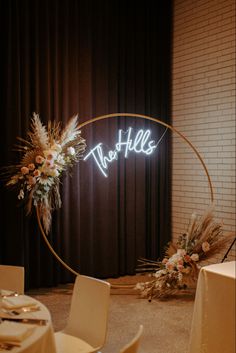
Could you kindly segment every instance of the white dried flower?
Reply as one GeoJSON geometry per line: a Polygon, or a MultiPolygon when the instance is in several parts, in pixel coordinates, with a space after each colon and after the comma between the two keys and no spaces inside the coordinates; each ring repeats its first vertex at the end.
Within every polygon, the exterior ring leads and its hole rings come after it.
{"type": "Polygon", "coordinates": [[[191,259],[196,262],[199,260],[199,255],[196,253],[195,253],[191,255],[191,259]]]}
{"type": "Polygon", "coordinates": [[[210,244],[206,241],[202,243],[202,250],[205,252],[209,251],[210,247],[210,244]]]}
{"type": "Polygon", "coordinates": [[[137,283],[135,287],[134,288],[134,289],[139,290],[144,290],[144,284],[142,283],[137,283]]]}
{"type": "Polygon", "coordinates": [[[177,249],[177,254],[181,256],[187,255],[186,254],[186,250],[184,249],[177,249]]]}
{"type": "Polygon", "coordinates": [[[72,156],[75,155],[75,149],[72,147],[68,147],[67,149],[67,153],[72,156]]]}
{"type": "Polygon", "coordinates": [[[24,198],[24,191],[25,190],[21,189],[18,195],[18,198],[19,200],[24,198]]]}
{"type": "Polygon", "coordinates": [[[62,148],[60,144],[56,143],[54,143],[51,147],[51,149],[59,153],[62,151],[62,148]]]}

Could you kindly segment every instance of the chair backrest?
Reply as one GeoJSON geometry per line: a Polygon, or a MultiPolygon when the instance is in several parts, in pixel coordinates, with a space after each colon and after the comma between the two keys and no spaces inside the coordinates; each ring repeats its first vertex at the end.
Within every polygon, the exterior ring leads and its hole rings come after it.
{"type": "Polygon", "coordinates": [[[80,338],[90,344],[91,346],[100,348],[104,345],[106,337],[110,294],[110,283],[94,278],[82,275],[78,275],[75,282],[73,292],[68,323],[63,332],[80,338]]]}
{"type": "Polygon", "coordinates": [[[24,293],[24,267],[18,266],[17,266],[0,265],[0,289],[3,289],[15,291],[19,293],[24,293]]]}
{"type": "Polygon", "coordinates": [[[143,325],[140,325],[139,328],[138,332],[136,334],[133,339],[120,350],[120,353],[137,353],[138,351],[139,346],[141,337],[143,332],[143,325]]]}

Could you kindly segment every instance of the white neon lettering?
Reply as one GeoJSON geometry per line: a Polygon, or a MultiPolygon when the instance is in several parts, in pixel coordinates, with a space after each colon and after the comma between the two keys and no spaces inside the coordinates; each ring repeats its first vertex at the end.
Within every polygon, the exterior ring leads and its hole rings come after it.
{"type": "Polygon", "coordinates": [[[107,155],[104,155],[102,143],[97,144],[83,159],[86,160],[91,156],[93,157],[99,169],[106,178],[108,176],[106,172],[110,163],[114,160],[118,160],[118,153],[124,152],[124,158],[128,158],[128,152],[133,151],[136,153],[142,153],[148,155],[152,154],[159,144],[167,130],[167,128],[157,143],[156,144],[154,140],[150,140],[151,130],[146,130],[140,129],[134,137],[133,140],[131,137],[133,130],[130,126],[126,132],[121,129],[118,130],[118,141],[115,145],[115,150],[108,151],[107,155]]]}
{"type": "Polygon", "coordinates": [[[104,171],[102,167],[103,160],[101,159],[101,155],[98,151],[102,150],[101,149],[101,145],[102,145],[101,143],[99,144],[92,149],[84,158],[84,160],[86,160],[92,155],[94,157],[95,161],[103,175],[106,177],[107,177],[107,175],[104,171]],[[98,152],[98,155],[99,159],[97,159],[95,152],[98,152]]]}
{"type": "Polygon", "coordinates": [[[130,148],[132,141],[130,138],[132,130],[131,126],[127,131],[128,132],[124,132],[124,131],[120,129],[118,132],[118,143],[116,143],[116,148],[117,152],[121,152],[121,147],[124,146],[125,146],[125,151],[124,155],[126,159],[128,155],[128,150],[129,152],[130,148]],[[126,140],[127,141],[122,142],[122,134],[123,132],[123,135],[127,135],[126,140]]]}
{"type": "Polygon", "coordinates": [[[141,147],[138,149],[137,147],[140,142],[140,141],[142,138],[143,134],[143,130],[139,130],[134,140],[134,143],[132,149],[137,153],[141,153],[142,151],[141,147]]]}

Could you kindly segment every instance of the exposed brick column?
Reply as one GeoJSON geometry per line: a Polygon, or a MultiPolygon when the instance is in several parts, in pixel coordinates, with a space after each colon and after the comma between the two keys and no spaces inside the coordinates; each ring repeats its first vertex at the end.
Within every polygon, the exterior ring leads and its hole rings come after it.
{"type": "MultiPolygon", "coordinates": [[[[173,75],[173,125],[187,137],[199,151],[207,166],[215,189],[216,217],[218,221],[224,220],[225,230],[235,230],[235,111],[236,107],[235,102],[235,0],[174,0],[173,75]]],[[[201,166],[192,152],[178,137],[174,135],[173,142],[173,198],[172,202],[173,222],[173,236],[175,240],[186,228],[192,211],[202,214],[211,200],[206,177],[201,166]]],[[[235,259],[235,247],[230,253],[228,259],[235,259]]],[[[212,262],[219,262],[223,255],[214,258],[212,262]]]]}

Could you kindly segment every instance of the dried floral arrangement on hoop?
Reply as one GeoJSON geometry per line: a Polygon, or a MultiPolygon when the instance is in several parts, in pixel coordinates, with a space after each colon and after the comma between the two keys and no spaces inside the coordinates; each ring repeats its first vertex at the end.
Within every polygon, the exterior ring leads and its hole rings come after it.
{"type": "Polygon", "coordinates": [[[222,224],[218,223],[214,220],[212,207],[211,207],[200,217],[193,213],[190,220],[187,232],[179,236],[177,243],[172,242],[168,244],[165,257],[162,261],[151,261],[143,258],[139,259],[140,263],[138,267],[138,272],[149,272],[152,278],[150,281],[138,283],[134,288],[140,291],[141,296],[149,299],[156,298],[162,298],[176,294],[182,290],[195,287],[200,267],[202,262],[209,259],[224,249],[232,240],[235,235],[233,232],[224,234],[222,224]]]}
{"type": "Polygon", "coordinates": [[[59,189],[60,182],[60,178],[63,172],[69,169],[81,158],[86,147],[85,141],[81,136],[81,132],[78,128],[78,116],[73,116],[62,130],[60,123],[53,122],[49,121],[47,127],[43,125],[38,115],[34,113],[31,122],[31,126],[28,135],[28,139],[24,139],[20,137],[16,138],[21,142],[16,147],[17,151],[23,152],[23,156],[19,164],[10,166],[6,168],[5,176],[9,178],[6,185],[15,187],[18,191],[18,200],[25,200],[27,214],[31,213],[32,205],[38,208],[46,234],[49,232],[51,225],[51,214],[53,210],[61,207],[61,201],[59,189]]]}

